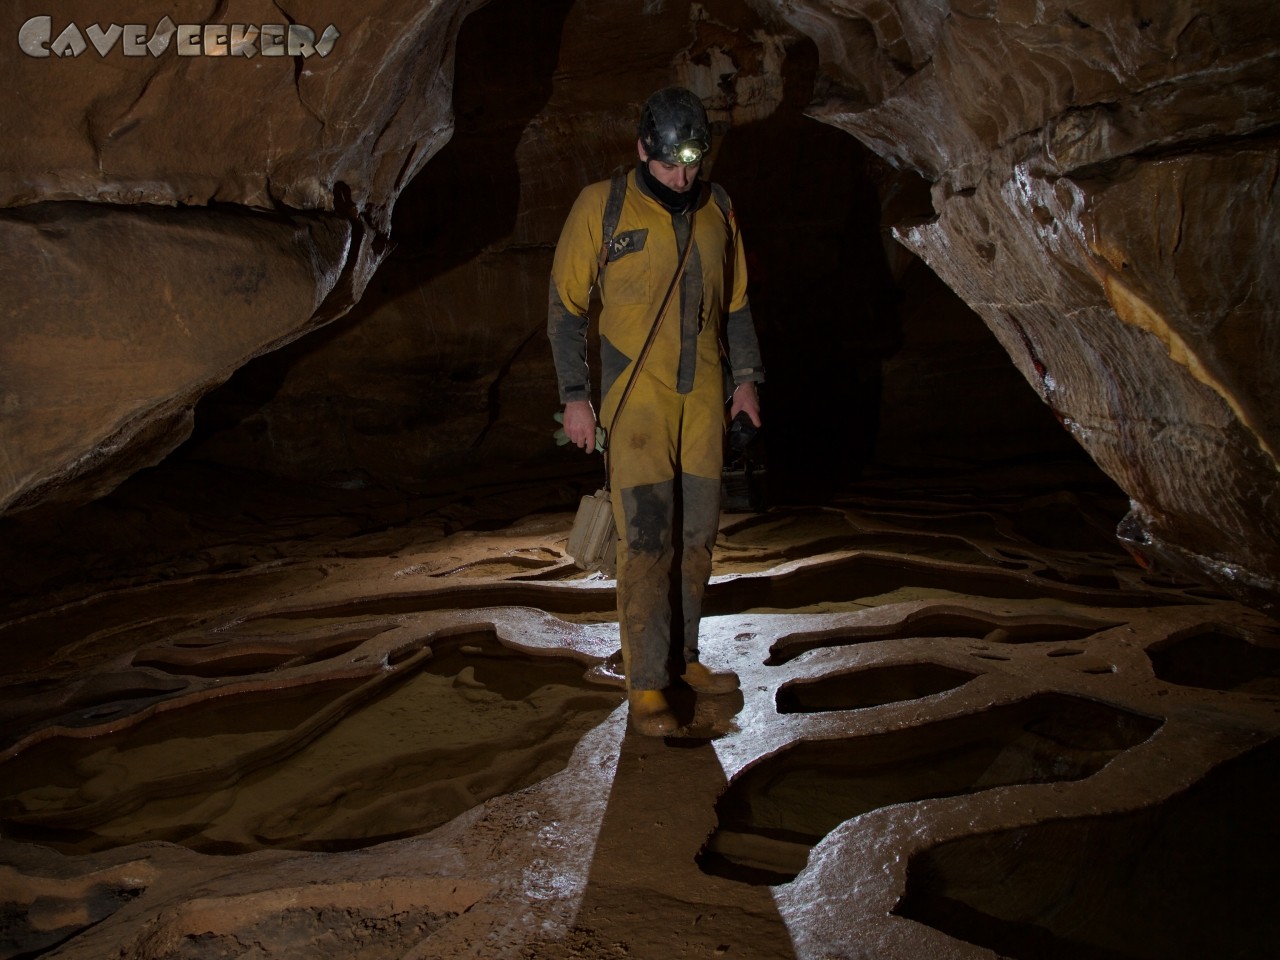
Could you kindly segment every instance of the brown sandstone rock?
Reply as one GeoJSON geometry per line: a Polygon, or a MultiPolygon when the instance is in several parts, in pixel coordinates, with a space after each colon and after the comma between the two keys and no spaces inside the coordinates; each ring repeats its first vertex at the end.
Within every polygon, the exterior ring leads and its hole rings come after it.
{"type": "Polygon", "coordinates": [[[474,0],[426,4],[381,0],[354,8],[336,0],[300,3],[248,0],[215,10],[203,4],[144,2],[112,11],[84,0],[59,4],[49,31],[57,35],[71,23],[85,33],[92,25],[143,24],[148,38],[164,32],[163,23],[268,25],[297,23],[320,35],[330,24],[340,33],[327,54],[304,56],[180,56],[176,38],[158,55],[126,56],[123,38],[104,56],[91,43],[79,56],[38,58],[18,53],[16,41],[23,23],[49,11],[45,5],[23,1],[8,8],[0,22],[0,34],[11,47],[0,61],[0,78],[11,95],[0,152],[5,176],[0,181],[0,206],[56,199],[89,199],[115,203],[206,205],[214,202],[254,207],[332,210],[336,185],[345,183],[352,204],[383,230],[398,191],[449,135],[453,37],[474,0]]]}
{"type": "Polygon", "coordinates": [[[917,170],[934,182],[935,219],[899,225],[898,235],[982,316],[1027,378],[1092,456],[1130,496],[1134,507],[1121,534],[1146,559],[1213,579],[1231,591],[1271,606],[1280,592],[1280,498],[1276,498],[1280,432],[1274,378],[1280,344],[1268,329],[1276,320],[1276,143],[1267,133],[1280,115],[1280,12],[1253,3],[973,3],[856,2],[779,4],[780,13],[819,42],[829,80],[826,95],[810,113],[854,134],[891,162],[917,170]]]}
{"type": "Polygon", "coordinates": [[[206,403],[210,436],[197,437],[198,456],[296,479],[320,477],[339,481],[367,474],[404,483],[467,467],[509,470],[512,463],[559,453],[551,442],[558,396],[545,332],[547,287],[554,245],[569,208],[582,186],[632,166],[639,105],[653,89],[675,82],[685,83],[705,97],[723,143],[747,125],[775,114],[783,97],[790,38],[768,30],[737,2],[675,3],[658,10],[631,2],[575,3],[565,0],[536,4],[495,0],[464,21],[458,39],[454,137],[398,198],[392,236],[395,247],[352,316],[325,333],[258,362],[206,403]]]}
{"type": "MultiPolygon", "coordinates": [[[[0,206],[18,208],[3,220],[3,404],[0,512],[54,497],[81,500],[101,494],[140,467],[155,462],[188,436],[194,401],[249,359],[347,312],[382,258],[394,197],[449,135],[453,37],[472,0],[423,5],[388,0],[353,11],[341,3],[239,3],[218,11],[219,20],[251,26],[302,24],[320,37],[331,23],[339,34],[324,56],[179,56],[177,31],[144,54],[130,57],[98,4],[61,3],[43,41],[27,44],[33,51],[70,49],[72,55],[30,56],[17,47],[25,23],[49,12],[37,3],[10,4],[0,22],[9,49],[0,60],[0,78],[11,104],[0,121],[0,206]],[[47,206],[51,201],[96,201],[100,208],[47,206]],[[217,204],[209,213],[186,210],[217,204]]],[[[120,26],[139,23],[148,42],[184,23],[205,24],[212,12],[197,4],[143,3],[115,12],[120,26]]]]}
{"type": "Polygon", "coordinates": [[[255,353],[305,329],[330,295],[350,297],[349,280],[337,270],[350,256],[358,260],[359,235],[347,221],[324,215],[247,215],[207,209],[170,211],[142,206],[122,209],[83,203],[48,203],[10,210],[0,217],[0,257],[13,277],[0,288],[2,391],[0,503],[16,508],[47,499],[78,499],[110,490],[122,477],[157,462],[188,434],[194,400],[255,353]]]}
{"type": "MultiPolygon", "coordinates": [[[[632,110],[649,89],[675,78],[705,95],[716,119],[742,140],[767,174],[797,130],[771,122],[795,78],[787,41],[739,4],[546,4],[527,14],[522,39],[543,61],[523,85],[498,69],[507,48],[487,34],[468,62],[485,94],[462,106],[471,136],[415,193],[407,186],[448,133],[452,43],[473,1],[408,6],[387,1],[356,16],[327,1],[283,17],[341,32],[328,56],[303,59],[99,55],[36,59],[15,52],[0,62],[14,107],[0,122],[0,202],[18,206],[57,200],[327,211],[333,222],[245,219],[241,262],[253,262],[252,243],[289,281],[260,293],[212,343],[192,344],[162,317],[164,278],[95,291],[94,346],[84,344],[85,313],[44,303],[48,282],[15,252],[10,279],[5,379],[6,464],[0,506],[95,495],[185,437],[192,403],[246,361],[347,310],[386,251],[378,241],[402,192],[419,217],[365,320],[333,331],[328,360],[300,348],[260,379],[278,400],[260,411],[230,406],[249,429],[205,448],[245,465],[301,471],[362,465],[390,477],[413,478],[463,452],[500,462],[537,448],[550,426],[530,397],[550,392],[536,293],[562,212],[581,183],[606,174],[629,145],[632,110]],[[92,354],[115,361],[86,378],[74,359],[92,354]]],[[[1123,533],[1137,552],[1271,603],[1277,589],[1275,338],[1269,336],[1273,287],[1276,85],[1280,13],[1243,0],[1192,5],[1085,2],[757,2],[753,13],[776,13],[815,42],[825,66],[813,115],[853,134],[886,159],[933,182],[934,219],[899,223],[899,236],[984,318],[1026,379],[1135,504],[1123,533]]],[[[214,290],[228,259],[214,252],[166,261],[169,237],[195,223],[175,211],[132,216],[125,246],[136,271],[165,260],[174,276],[214,290]]],[[[96,270],[78,225],[49,249],[73,271],[96,270]]],[[[218,296],[192,296],[182,316],[210,331],[229,321],[218,296]]],[[[255,24],[281,18],[279,4],[240,3],[222,18],[255,24]]],[[[166,12],[199,20],[203,12],[147,4],[128,18],[157,26],[166,12]]],[[[88,25],[102,16],[88,3],[69,3],[54,22],[88,25]]],[[[716,171],[749,213],[729,152],[716,171]]],[[[762,186],[804,208],[795,176],[762,186]]],[[[11,35],[41,10],[23,3],[0,26],[11,35]]],[[[811,178],[836,150],[805,156],[811,178]]],[[[18,247],[25,220],[7,220],[18,247]]],[[[799,329],[785,317],[778,342],[799,329]]]]}

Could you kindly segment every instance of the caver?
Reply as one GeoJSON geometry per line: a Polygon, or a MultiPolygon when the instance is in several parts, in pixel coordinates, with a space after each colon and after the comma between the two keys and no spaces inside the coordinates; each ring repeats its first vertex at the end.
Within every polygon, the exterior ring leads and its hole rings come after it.
{"type": "Polygon", "coordinates": [[[711,671],[698,661],[698,630],[719,514],[726,396],[721,354],[726,355],[734,386],[729,417],[744,412],[757,427],[761,425],[756,384],[764,372],[748,302],[744,249],[730,201],[722,189],[697,178],[712,140],[702,102],[688,90],[675,87],[657,91],[646,101],[638,129],[636,168],[622,178],[591,184],[580,193],[561,232],[553,264],[548,323],[568,439],[585,450],[595,450],[597,425],[586,359],[587,312],[592,286],[600,288],[601,423],[605,428],[606,470],[618,535],[618,610],[633,729],[652,736],[673,732],[677,725],[663,691],[670,684],[669,664],[675,641],[681,645],[683,680],[700,693],[736,690],[735,674],[711,671]]]}

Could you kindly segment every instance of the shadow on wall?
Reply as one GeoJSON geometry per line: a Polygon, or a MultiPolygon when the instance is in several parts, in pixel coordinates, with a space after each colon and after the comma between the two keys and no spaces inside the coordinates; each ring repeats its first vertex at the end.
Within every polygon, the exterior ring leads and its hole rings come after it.
{"type": "Polygon", "coordinates": [[[807,42],[794,45],[784,65],[784,101],[769,118],[730,129],[719,151],[713,177],[730,191],[744,235],[751,273],[750,295],[765,357],[768,379],[763,395],[771,430],[766,429],[771,491],[785,498],[826,495],[856,477],[871,460],[880,422],[881,363],[901,345],[901,325],[896,308],[899,297],[886,259],[881,231],[881,206],[870,167],[878,161],[852,136],[806,117],[802,112],[811,95],[817,63],[816,50],[807,42]]]}
{"type": "MultiPolygon", "coordinates": [[[[403,338],[423,335],[420,329],[404,331],[395,311],[380,317],[382,308],[463,264],[512,233],[519,208],[521,178],[515,155],[521,135],[549,101],[565,20],[575,0],[546,0],[534,5],[512,0],[493,0],[464,20],[457,39],[454,84],[455,129],[451,138],[399,195],[392,219],[393,248],[353,311],[322,329],[250,363],[199,403],[195,433],[180,452],[204,459],[242,461],[245,442],[264,445],[295,408],[294,426],[301,435],[314,433],[317,423],[328,423],[330,429],[392,435],[422,426],[415,422],[396,422],[396,417],[415,418],[430,404],[431,391],[459,377],[446,367],[451,359],[437,351],[406,348],[403,338]],[[334,379],[321,373],[323,384],[297,379],[299,368],[329,350],[341,351],[349,367],[339,375],[366,383],[400,381],[387,396],[369,396],[362,414],[359,388],[342,391],[331,417],[315,411],[334,379]],[[343,350],[340,342],[361,327],[361,344],[357,351],[343,350]],[[402,403],[401,393],[416,399],[402,403]]],[[[280,451],[263,451],[254,468],[277,473],[280,451]]],[[[312,366],[332,365],[332,356],[312,366]]]]}
{"type": "MultiPolygon", "coordinates": [[[[455,134],[398,198],[393,221],[394,249],[350,315],[244,368],[200,404],[194,435],[180,455],[292,479],[358,485],[372,480],[414,485],[422,479],[531,462],[572,466],[549,441],[556,388],[543,328],[551,245],[577,188],[606,172],[599,155],[626,162],[630,145],[613,157],[618,112],[667,79],[663,64],[689,40],[689,10],[679,3],[658,17],[625,2],[494,0],[463,21],[456,48],[455,134]]],[[[726,132],[711,174],[733,197],[751,264],[751,296],[769,378],[764,394],[770,501],[824,500],[871,466],[928,470],[1048,453],[1078,452],[977,316],[914,257],[905,269],[881,222],[931,214],[927,185],[913,174],[892,171],[851,135],[805,116],[819,61],[813,42],[791,37],[783,65],[783,101],[773,115],[726,132]]]]}
{"type": "Polygon", "coordinates": [[[912,172],[892,170],[851,135],[805,116],[817,67],[817,52],[809,42],[794,43],[787,56],[784,101],[770,118],[732,128],[720,148],[713,175],[731,194],[742,227],[751,269],[750,294],[769,379],[762,393],[768,423],[762,435],[767,449],[770,498],[776,501],[824,500],[867,470],[935,470],[1037,458],[1085,462],[1087,457],[1026,382],[982,320],[924,264],[889,238],[886,225],[933,216],[928,184],[912,172]]]}
{"type": "Polygon", "coordinates": [[[380,299],[393,297],[474,258],[492,244],[512,235],[520,206],[521,174],[517,164],[517,147],[526,129],[543,111],[551,97],[564,24],[575,0],[542,0],[534,5],[514,0],[493,0],[466,20],[458,37],[454,92],[455,130],[451,139],[399,196],[393,218],[393,235],[398,245],[368,306],[375,308],[380,299]]]}

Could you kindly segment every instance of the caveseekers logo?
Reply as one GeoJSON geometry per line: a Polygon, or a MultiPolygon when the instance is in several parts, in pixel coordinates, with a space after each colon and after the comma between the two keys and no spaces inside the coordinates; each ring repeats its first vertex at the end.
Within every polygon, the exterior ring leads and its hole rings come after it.
{"type": "Polygon", "coordinates": [[[18,43],[23,52],[32,58],[79,57],[91,47],[104,58],[118,46],[123,56],[140,57],[145,56],[160,57],[172,47],[178,56],[238,57],[251,58],[255,56],[327,57],[341,34],[333,24],[328,25],[318,38],[310,27],[298,24],[176,24],[166,15],[153,28],[146,24],[91,24],[82,31],[74,22],[66,25],[54,36],[51,16],[35,16],[26,21],[19,30],[18,43]]]}

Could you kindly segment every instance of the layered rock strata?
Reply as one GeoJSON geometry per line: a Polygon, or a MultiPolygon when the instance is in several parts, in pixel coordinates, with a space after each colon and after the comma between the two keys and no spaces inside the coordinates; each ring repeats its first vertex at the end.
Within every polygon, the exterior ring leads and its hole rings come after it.
{"type": "Polygon", "coordinates": [[[0,511],[52,499],[83,500],[100,494],[140,468],[158,462],[190,433],[194,402],[246,362],[348,311],[382,258],[395,196],[450,134],[452,43],[459,22],[476,3],[460,0],[424,5],[393,1],[366,5],[357,18],[342,3],[242,3],[211,9],[194,3],[131,5],[123,23],[105,23],[99,5],[81,2],[60,5],[56,18],[32,2],[11,5],[0,20],[0,31],[14,47],[0,61],[0,79],[11,98],[0,127],[0,261],[6,274],[0,297],[0,411],[0,511]]]}
{"type": "MultiPolygon", "coordinates": [[[[617,4],[486,5],[505,26],[478,26],[463,124],[470,137],[428,179],[413,180],[451,131],[452,44],[476,2],[451,0],[411,9],[386,1],[351,17],[335,4],[241,4],[212,11],[144,4],[125,25],[101,24],[97,8],[74,2],[54,16],[20,3],[0,25],[15,41],[0,74],[14,94],[0,149],[0,248],[7,264],[0,345],[0,510],[96,496],[173,449],[190,431],[194,403],[248,362],[349,311],[382,258],[397,198],[416,208],[399,226],[403,260],[386,272],[369,315],[267,369],[209,420],[245,426],[205,444],[213,459],[310,477],[321,467],[402,479],[466,465],[507,463],[546,444],[545,412],[528,398],[552,395],[536,307],[559,217],[579,184],[608,173],[629,148],[634,109],[647,90],[675,79],[700,91],[724,135],[714,173],[768,233],[790,230],[796,256],[764,267],[762,335],[774,348],[775,384],[820,383],[834,379],[786,356],[790,344],[811,337],[865,359],[866,370],[837,366],[834,375],[874,385],[898,335],[878,281],[844,286],[836,278],[875,269],[839,224],[863,206],[857,160],[789,119],[813,89],[801,47],[756,16],[781,17],[818,47],[824,66],[812,115],[852,134],[890,163],[932,182],[933,217],[893,212],[899,238],[975,308],[1042,400],[1134,501],[1120,534],[1143,561],[1213,580],[1255,603],[1273,606],[1280,578],[1273,295],[1277,16],[1255,4],[842,2],[617,4]],[[271,26],[309,28],[317,49],[275,56],[181,29],[213,18],[261,35],[271,26]],[[809,210],[802,184],[844,172],[819,221],[770,219],[779,194],[809,210]],[[527,77],[497,69],[516,36],[530,40],[527,77]],[[841,300],[867,306],[866,315],[812,322],[841,300]],[[198,56],[179,55],[183,37],[199,39],[198,56]],[[23,28],[48,19],[31,47],[23,28]]],[[[874,443],[875,415],[851,428],[862,446],[874,443]]],[[[813,423],[812,410],[782,400],[773,409],[813,423]]],[[[821,403],[876,412],[863,395],[821,403]]],[[[945,417],[971,413],[947,391],[945,417]]]]}
{"type": "Polygon", "coordinates": [[[1273,375],[1280,345],[1273,333],[1277,289],[1276,124],[1280,117],[1280,12],[1254,3],[1048,2],[848,2],[774,4],[781,15],[817,42],[826,82],[809,113],[853,134],[894,165],[918,171],[933,183],[934,218],[897,224],[896,235],[982,316],[1026,378],[1095,460],[1133,499],[1119,535],[1146,561],[1209,579],[1271,608],[1280,594],[1280,409],[1273,375]]]}

